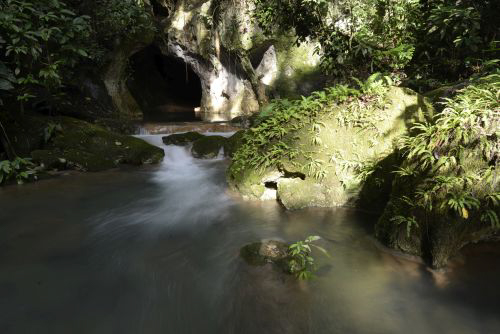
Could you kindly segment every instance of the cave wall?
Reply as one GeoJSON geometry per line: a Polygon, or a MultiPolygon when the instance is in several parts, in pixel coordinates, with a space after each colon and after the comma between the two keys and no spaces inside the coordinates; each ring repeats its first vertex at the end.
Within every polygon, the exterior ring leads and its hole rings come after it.
{"type": "Polygon", "coordinates": [[[164,55],[178,57],[188,64],[198,76],[203,90],[198,117],[210,121],[218,121],[229,120],[237,116],[252,114],[268,101],[268,97],[287,97],[303,94],[317,86],[309,84],[319,80],[314,74],[318,63],[318,56],[313,54],[315,43],[305,44],[299,47],[294,46],[294,36],[286,36],[270,39],[264,36],[253,20],[254,0],[231,1],[227,0],[152,0],[149,7],[159,28],[154,36],[137,34],[126,41],[118,41],[110,62],[104,72],[104,81],[115,106],[125,118],[142,118],[141,106],[127,88],[127,65],[130,57],[140,50],[152,44],[159,48],[164,55]]]}

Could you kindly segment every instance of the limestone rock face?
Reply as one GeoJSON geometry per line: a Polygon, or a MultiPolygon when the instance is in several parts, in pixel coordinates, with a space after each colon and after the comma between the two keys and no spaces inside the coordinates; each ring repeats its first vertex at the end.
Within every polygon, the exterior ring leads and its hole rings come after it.
{"type": "Polygon", "coordinates": [[[269,86],[273,84],[277,78],[278,72],[278,62],[276,52],[274,45],[271,45],[268,49],[264,54],[261,61],[256,70],[256,73],[260,81],[264,84],[269,86]]]}
{"type": "Polygon", "coordinates": [[[168,13],[167,17],[154,13],[150,6],[145,6],[161,26],[153,35],[149,32],[139,33],[122,41],[117,41],[109,63],[103,71],[103,80],[115,107],[125,119],[141,119],[142,113],[139,103],[134,98],[126,84],[128,60],[137,52],[151,45],[158,47],[164,56],[173,56],[181,59],[188,64],[200,79],[202,94],[200,107],[196,111],[198,116],[204,120],[213,121],[227,121],[241,115],[249,115],[258,111],[260,106],[268,100],[268,95],[286,97],[306,94],[322,85],[322,80],[318,70],[319,58],[316,44],[308,42],[298,46],[293,46],[294,36],[276,36],[272,38],[265,37],[252,18],[255,5],[253,0],[238,2],[228,2],[222,7],[215,1],[180,0],[173,3],[157,0],[153,0],[168,13]],[[217,22],[212,19],[215,10],[219,11],[217,22]]]}

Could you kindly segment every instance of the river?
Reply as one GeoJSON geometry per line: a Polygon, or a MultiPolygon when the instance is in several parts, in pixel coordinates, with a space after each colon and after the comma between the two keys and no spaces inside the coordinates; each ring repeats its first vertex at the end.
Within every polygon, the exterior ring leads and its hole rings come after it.
{"type": "Polygon", "coordinates": [[[226,159],[195,160],[184,147],[162,146],[161,135],[142,135],[145,140],[165,148],[165,161],[158,166],[126,167],[106,172],[62,176],[26,185],[0,188],[0,333],[5,334],[121,334],[288,333],[500,333],[500,250],[498,246],[485,244],[466,248],[444,272],[432,272],[416,260],[395,255],[380,247],[371,236],[375,217],[345,209],[315,209],[287,212],[274,202],[245,202],[228,192],[225,180],[226,159]],[[310,235],[321,235],[320,245],[327,249],[331,257],[317,255],[318,270],[315,280],[300,282],[279,273],[269,266],[249,267],[239,256],[239,249],[245,244],[265,239],[293,241],[305,238],[310,235]]]}

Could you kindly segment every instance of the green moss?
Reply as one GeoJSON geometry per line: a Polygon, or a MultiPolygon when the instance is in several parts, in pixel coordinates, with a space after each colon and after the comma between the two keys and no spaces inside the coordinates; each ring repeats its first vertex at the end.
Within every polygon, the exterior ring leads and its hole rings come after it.
{"type": "Polygon", "coordinates": [[[31,152],[31,157],[35,163],[39,164],[43,164],[44,167],[48,169],[65,169],[67,165],[67,161],[63,157],[62,152],[47,150],[36,150],[31,152]]]}
{"type": "MultiPolygon", "coordinates": [[[[280,100],[274,102],[262,112],[256,124],[244,137],[244,143],[236,152],[228,172],[228,181],[231,187],[249,198],[263,198],[266,193],[265,183],[270,181],[276,183],[278,198],[288,208],[295,209],[310,206],[319,206],[328,207],[350,204],[355,205],[354,201],[363,187],[365,181],[370,180],[371,188],[390,189],[391,177],[381,177],[394,171],[394,164],[380,162],[387,158],[394,150],[394,140],[408,131],[416,121],[424,121],[432,112],[432,107],[423,97],[410,90],[394,87],[384,87],[377,83],[372,86],[365,84],[366,93],[343,86],[336,87],[297,101],[280,100]]],[[[365,186],[364,193],[365,198],[377,196],[368,194],[377,191],[365,186]]],[[[377,203],[378,211],[385,203],[377,203]]]]}
{"type": "Polygon", "coordinates": [[[206,136],[202,138],[195,141],[192,148],[191,153],[195,158],[210,159],[216,158],[223,147],[227,140],[225,137],[219,136],[206,136]]]}
{"type": "Polygon", "coordinates": [[[376,237],[388,246],[408,253],[424,257],[432,266],[437,268],[445,266],[449,258],[453,257],[465,244],[494,237],[500,234],[500,203],[499,180],[493,176],[498,174],[498,166],[495,162],[498,158],[499,139],[498,134],[499,122],[496,111],[500,106],[496,95],[500,86],[500,76],[489,76],[489,80],[480,80],[461,91],[452,99],[448,100],[442,113],[436,115],[430,122],[418,125],[414,132],[400,140],[399,148],[404,158],[396,172],[392,187],[390,200],[376,226],[376,237]]]}
{"type": "Polygon", "coordinates": [[[231,157],[233,156],[235,151],[243,144],[243,140],[246,130],[240,130],[230,137],[225,141],[223,146],[224,148],[224,155],[227,157],[231,157]]]}
{"type": "Polygon", "coordinates": [[[9,135],[12,139],[18,154],[31,155],[35,162],[42,163],[48,168],[73,168],[90,171],[98,171],[113,168],[122,163],[138,165],[143,164],[156,163],[162,160],[164,153],[162,149],[149,144],[138,138],[122,135],[106,130],[99,126],[76,119],[63,117],[24,116],[12,120],[8,123],[9,135]],[[43,138],[44,130],[49,123],[59,124],[62,130],[55,133],[47,143],[43,138]]]}
{"type": "Polygon", "coordinates": [[[162,139],[165,145],[175,145],[184,146],[192,143],[195,141],[204,137],[205,136],[197,132],[185,132],[187,133],[182,133],[174,134],[167,136],[163,137],[162,139]]]}

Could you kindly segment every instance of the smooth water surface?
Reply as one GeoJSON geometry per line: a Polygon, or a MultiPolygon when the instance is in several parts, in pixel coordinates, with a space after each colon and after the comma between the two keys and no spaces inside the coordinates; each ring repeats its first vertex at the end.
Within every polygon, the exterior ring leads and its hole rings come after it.
{"type": "MultiPolygon", "coordinates": [[[[24,186],[13,186],[0,189],[0,334],[155,333],[219,333],[500,333],[500,279],[499,246],[489,245],[472,248],[454,262],[447,273],[432,273],[421,264],[394,256],[380,248],[370,236],[374,218],[343,209],[332,210],[316,209],[287,212],[274,202],[258,203],[244,202],[228,193],[224,175],[227,162],[221,159],[205,161],[192,159],[185,148],[168,146],[164,163],[158,166],[122,169],[108,172],[65,176],[24,186]],[[305,238],[309,235],[321,235],[320,244],[330,252],[331,258],[318,255],[319,270],[316,279],[309,282],[299,282],[276,272],[270,266],[250,267],[239,258],[239,249],[245,244],[265,239],[292,241],[305,238]]],[[[151,142],[161,146],[161,136],[143,136],[151,142]]]]}

